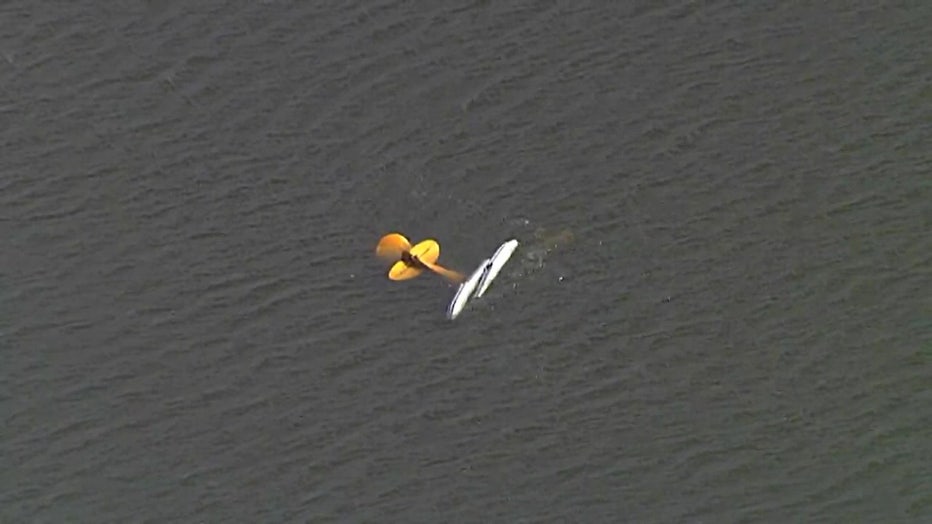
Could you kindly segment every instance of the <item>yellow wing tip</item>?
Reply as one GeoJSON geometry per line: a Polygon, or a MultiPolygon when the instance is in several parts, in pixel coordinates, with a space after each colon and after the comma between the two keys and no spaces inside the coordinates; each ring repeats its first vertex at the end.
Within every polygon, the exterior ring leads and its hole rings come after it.
{"type": "Polygon", "coordinates": [[[390,233],[383,236],[379,241],[376,247],[376,256],[392,262],[399,260],[404,252],[410,251],[412,246],[406,237],[399,233],[390,233]]]}
{"type": "Polygon", "coordinates": [[[390,269],[388,273],[388,278],[394,281],[403,281],[412,279],[420,275],[423,271],[423,269],[417,268],[409,265],[403,261],[397,261],[390,269]]]}

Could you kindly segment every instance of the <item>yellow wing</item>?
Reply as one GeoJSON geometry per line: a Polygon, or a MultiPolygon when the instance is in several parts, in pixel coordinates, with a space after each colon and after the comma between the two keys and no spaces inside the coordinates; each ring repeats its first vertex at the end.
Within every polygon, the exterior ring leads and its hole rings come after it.
{"type": "Polygon", "coordinates": [[[434,264],[440,256],[440,246],[434,239],[428,239],[422,241],[410,248],[410,254],[426,265],[434,264]]]}
{"type": "Polygon", "coordinates": [[[390,280],[399,281],[408,280],[416,277],[422,273],[423,269],[412,266],[403,261],[399,260],[391,267],[388,276],[390,280]]]}
{"type": "Polygon", "coordinates": [[[408,252],[413,248],[406,237],[398,233],[391,233],[382,237],[377,245],[376,252],[377,256],[388,261],[394,262],[399,260],[404,252],[408,252]]]}

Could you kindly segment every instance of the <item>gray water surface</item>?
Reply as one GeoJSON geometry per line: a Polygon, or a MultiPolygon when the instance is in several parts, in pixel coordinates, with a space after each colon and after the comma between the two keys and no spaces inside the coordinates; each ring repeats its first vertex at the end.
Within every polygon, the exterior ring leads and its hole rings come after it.
{"type": "Polygon", "coordinates": [[[932,4],[919,2],[814,4],[723,2],[233,2],[10,2],[0,9],[0,346],[0,522],[678,522],[932,522],[932,146],[932,4]],[[455,289],[431,274],[403,284],[388,281],[372,253],[379,236],[390,231],[441,241],[443,265],[468,272],[504,240],[517,237],[522,245],[486,295],[451,323],[443,315],[455,289]]]}

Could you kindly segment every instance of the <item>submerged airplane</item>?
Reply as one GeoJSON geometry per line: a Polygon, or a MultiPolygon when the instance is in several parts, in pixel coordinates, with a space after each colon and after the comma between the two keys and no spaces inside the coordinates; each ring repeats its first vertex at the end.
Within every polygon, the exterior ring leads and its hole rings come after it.
{"type": "Polygon", "coordinates": [[[376,248],[377,256],[393,263],[387,276],[392,280],[399,281],[415,278],[425,270],[429,270],[459,285],[456,293],[447,310],[447,317],[452,320],[458,316],[470,298],[477,298],[481,297],[512,255],[519,244],[517,240],[512,239],[502,244],[490,258],[484,260],[467,279],[462,273],[445,268],[436,263],[440,253],[440,246],[434,239],[424,240],[412,246],[408,239],[398,233],[390,233],[381,238],[376,248]]]}

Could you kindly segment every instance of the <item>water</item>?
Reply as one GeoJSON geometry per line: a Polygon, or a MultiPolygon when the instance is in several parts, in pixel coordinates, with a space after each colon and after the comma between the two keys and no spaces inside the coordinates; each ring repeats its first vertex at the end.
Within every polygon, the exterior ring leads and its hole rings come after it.
{"type": "Polygon", "coordinates": [[[932,61],[928,52],[932,11],[926,4],[807,6],[709,2],[474,2],[470,3],[122,2],[105,5],[12,1],[0,13],[0,233],[2,400],[0,522],[928,522],[932,517],[932,239],[932,61]],[[467,272],[510,236],[523,244],[486,296],[451,323],[442,314],[454,290],[435,277],[393,284],[371,252],[380,234],[394,230],[442,242],[442,263],[467,272]]]}

